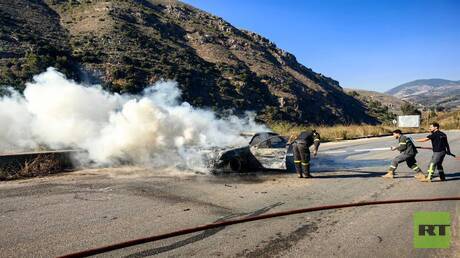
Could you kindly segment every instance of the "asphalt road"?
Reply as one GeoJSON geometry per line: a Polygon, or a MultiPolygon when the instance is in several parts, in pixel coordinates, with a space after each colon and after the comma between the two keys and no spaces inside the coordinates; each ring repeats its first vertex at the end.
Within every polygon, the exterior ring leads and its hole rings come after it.
{"type": "MultiPolygon", "coordinates": [[[[217,176],[196,174],[172,169],[162,171],[135,167],[84,170],[48,177],[6,182],[0,182],[0,257],[47,257],[61,255],[114,243],[213,222],[299,208],[354,202],[391,199],[460,196],[460,161],[446,157],[445,166],[448,181],[442,182],[422,183],[415,180],[411,171],[401,163],[397,179],[381,179],[396,152],[364,150],[392,146],[396,141],[390,137],[323,144],[318,157],[313,160],[314,179],[300,179],[293,174],[279,172],[224,175],[217,176]]],[[[437,203],[395,204],[342,209],[295,215],[225,227],[129,248],[104,254],[99,257],[187,257],[191,256],[202,257],[449,257],[460,257],[459,225],[460,219],[460,202],[441,202],[437,203]],[[413,214],[418,211],[449,211],[452,218],[452,246],[448,249],[413,249],[413,214]]],[[[460,155],[460,132],[448,132],[452,150],[460,155]]],[[[421,151],[418,157],[419,165],[426,171],[431,151],[421,151]]]]}

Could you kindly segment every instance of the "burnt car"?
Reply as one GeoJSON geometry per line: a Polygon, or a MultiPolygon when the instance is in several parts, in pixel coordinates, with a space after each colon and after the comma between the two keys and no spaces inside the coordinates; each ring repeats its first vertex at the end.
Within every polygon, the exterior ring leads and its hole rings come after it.
{"type": "Polygon", "coordinates": [[[247,146],[226,150],[220,151],[216,157],[210,162],[210,167],[212,172],[245,172],[267,170],[280,170],[295,171],[292,150],[292,146],[287,144],[287,139],[284,137],[272,132],[261,132],[253,135],[247,146]]]}

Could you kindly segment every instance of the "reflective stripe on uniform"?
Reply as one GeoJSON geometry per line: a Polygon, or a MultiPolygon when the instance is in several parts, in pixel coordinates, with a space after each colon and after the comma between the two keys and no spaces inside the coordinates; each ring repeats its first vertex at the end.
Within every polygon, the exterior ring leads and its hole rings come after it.
{"type": "Polygon", "coordinates": [[[320,139],[314,139],[314,141],[320,141],[320,139]]]}
{"type": "Polygon", "coordinates": [[[301,160],[294,160],[294,163],[301,163],[301,160]]]}
{"type": "Polygon", "coordinates": [[[396,166],[391,165],[390,167],[392,168],[396,168],[396,166]]]}
{"type": "Polygon", "coordinates": [[[434,171],[434,163],[430,163],[430,165],[428,171],[428,179],[431,179],[432,177],[432,175],[434,171]]]}
{"type": "Polygon", "coordinates": [[[405,145],[407,143],[403,142],[398,143],[401,145],[405,145]]]}
{"type": "Polygon", "coordinates": [[[418,170],[420,168],[417,166],[412,167],[413,170],[418,170]]]}
{"type": "Polygon", "coordinates": [[[433,173],[434,171],[434,163],[430,163],[429,167],[428,172],[433,173]]]}
{"type": "Polygon", "coordinates": [[[302,165],[309,165],[309,163],[306,163],[302,162],[302,165]]]}

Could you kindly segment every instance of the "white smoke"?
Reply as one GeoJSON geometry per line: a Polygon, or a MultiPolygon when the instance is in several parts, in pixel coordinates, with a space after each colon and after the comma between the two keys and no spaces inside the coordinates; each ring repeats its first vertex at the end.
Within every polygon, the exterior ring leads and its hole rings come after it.
{"type": "Polygon", "coordinates": [[[175,81],[161,81],[148,88],[139,96],[114,94],[106,92],[98,85],[85,86],[68,79],[53,68],[48,68],[46,72],[34,77],[32,83],[27,83],[23,96],[14,91],[8,96],[0,99],[0,151],[25,150],[32,150],[44,145],[52,149],[79,148],[86,150],[90,159],[100,164],[109,165],[124,161],[155,166],[201,166],[202,150],[213,147],[225,147],[246,144],[248,140],[240,136],[240,131],[266,131],[265,126],[256,124],[250,114],[245,118],[230,116],[218,119],[212,111],[195,108],[185,102],[179,103],[180,92],[175,81]]]}

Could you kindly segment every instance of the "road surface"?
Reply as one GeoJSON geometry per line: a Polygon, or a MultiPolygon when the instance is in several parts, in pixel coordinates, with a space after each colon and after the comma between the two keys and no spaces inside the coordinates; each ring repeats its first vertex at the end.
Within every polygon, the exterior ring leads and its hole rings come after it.
{"type": "MultiPolygon", "coordinates": [[[[196,174],[173,169],[160,170],[131,167],[104,169],[89,169],[46,177],[0,183],[0,257],[50,257],[194,226],[219,221],[299,208],[354,202],[393,199],[453,196],[460,196],[460,161],[446,157],[445,166],[448,182],[421,183],[415,180],[411,171],[403,163],[398,170],[398,179],[381,179],[396,152],[365,150],[388,147],[397,142],[390,137],[343,142],[322,144],[318,159],[313,160],[313,179],[298,179],[295,174],[278,172],[224,175],[217,176],[196,174]]],[[[294,257],[459,257],[460,249],[459,232],[460,202],[397,204],[341,209],[295,215],[225,227],[129,248],[104,254],[100,257],[294,257]],[[452,218],[452,246],[448,249],[413,249],[412,215],[417,211],[449,211],[452,218]]],[[[448,132],[452,150],[460,154],[460,132],[448,132]]],[[[421,151],[417,158],[421,167],[426,171],[431,151],[421,151]]]]}

